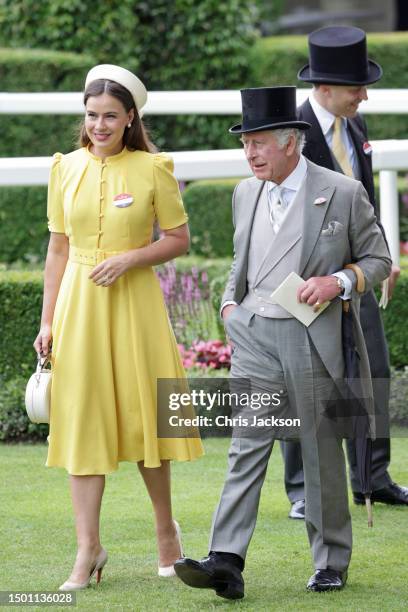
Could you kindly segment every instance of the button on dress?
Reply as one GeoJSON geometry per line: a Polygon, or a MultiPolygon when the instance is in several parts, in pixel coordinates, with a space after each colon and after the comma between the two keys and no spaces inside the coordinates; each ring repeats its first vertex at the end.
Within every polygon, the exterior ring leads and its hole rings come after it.
{"type": "Polygon", "coordinates": [[[157,438],[157,378],[183,378],[185,374],[158,280],[152,267],[132,268],[108,287],[98,286],[88,277],[93,268],[109,256],[151,244],[154,221],[164,230],[177,227],[187,222],[171,159],[163,154],[124,151],[103,161],[84,147],[66,155],[55,153],[50,176],[48,199],[48,218],[50,232],[65,233],[69,239],[70,253],[56,303],[52,327],[53,336],[52,359],[53,372],[49,444],[47,466],[61,466],[74,475],[106,474],[116,470],[120,461],[144,461],[145,467],[159,467],[162,459],[189,460],[199,457],[203,452],[199,438],[157,438]],[[125,206],[116,206],[116,202],[124,202],[125,206]]]}

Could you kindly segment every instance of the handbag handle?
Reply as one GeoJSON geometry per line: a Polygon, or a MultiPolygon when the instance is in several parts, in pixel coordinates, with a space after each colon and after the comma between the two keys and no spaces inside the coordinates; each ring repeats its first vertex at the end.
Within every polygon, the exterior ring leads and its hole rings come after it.
{"type": "Polygon", "coordinates": [[[37,358],[36,379],[38,384],[39,382],[41,373],[45,371],[50,371],[45,368],[51,363],[50,359],[50,355],[48,354],[45,356],[41,356],[41,354],[37,354],[37,358]]]}

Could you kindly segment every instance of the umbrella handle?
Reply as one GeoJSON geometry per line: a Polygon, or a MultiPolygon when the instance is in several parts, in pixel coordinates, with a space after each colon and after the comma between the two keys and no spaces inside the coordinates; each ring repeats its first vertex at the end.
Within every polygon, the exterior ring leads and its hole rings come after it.
{"type": "Polygon", "coordinates": [[[371,498],[369,493],[365,495],[365,502],[367,513],[368,527],[373,527],[373,516],[371,498]]]}
{"type": "Polygon", "coordinates": [[[344,265],[346,269],[351,269],[354,273],[356,277],[357,280],[356,289],[359,294],[364,293],[365,289],[365,278],[363,273],[360,267],[356,264],[351,263],[351,264],[344,265]]]}

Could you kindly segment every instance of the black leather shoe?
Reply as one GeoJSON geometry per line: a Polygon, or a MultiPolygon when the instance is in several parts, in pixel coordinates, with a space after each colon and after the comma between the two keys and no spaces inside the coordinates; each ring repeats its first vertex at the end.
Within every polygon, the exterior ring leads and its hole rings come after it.
{"type": "Polygon", "coordinates": [[[306,588],[310,591],[319,592],[323,592],[333,590],[340,590],[345,586],[347,579],[347,571],[342,572],[328,568],[317,570],[309,580],[306,588]]]}
{"type": "Polygon", "coordinates": [[[293,519],[304,520],[305,518],[305,500],[298,500],[292,504],[291,509],[288,515],[289,518],[293,519]]]}
{"type": "MultiPolygon", "coordinates": [[[[377,502],[392,505],[408,505],[408,488],[400,486],[396,483],[392,483],[384,488],[372,492],[371,497],[371,503],[377,502]]],[[[365,503],[364,495],[357,492],[353,492],[354,504],[361,505],[365,503]]]]}
{"type": "Polygon", "coordinates": [[[233,564],[222,558],[222,556],[216,553],[212,553],[207,557],[199,561],[187,558],[182,558],[175,562],[174,567],[177,576],[186,584],[192,587],[214,589],[218,596],[228,599],[240,599],[244,597],[244,581],[240,569],[233,564]]]}

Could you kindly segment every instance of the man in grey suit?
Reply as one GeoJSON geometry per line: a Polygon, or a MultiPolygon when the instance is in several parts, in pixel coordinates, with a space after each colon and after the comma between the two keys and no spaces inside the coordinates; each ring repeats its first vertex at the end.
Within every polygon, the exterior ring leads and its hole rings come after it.
{"type": "MultiPolygon", "coordinates": [[[[300,430],[306,487],[306,523],[315,570],[307,585],[308,590],[319,591],[342,588],[346,581],[352,546],[351,522],[348,505],[344,455],[340,437],[330,434],[329,420],[321,416],[330,398],[337,397],[345,373],[341,339],[342,299],[349,299],[356,324],[356,345],[361,358],[361,381],[366,399],[372,397],[368,360],[358,315],[360,294],[388,276],[391,266],[388,251],[365,191],[358,181],[317,166],[303,157],[304,132],[311,125],[296,118],[296,89],[292,87],[242,89],[243,121],[229,131],[241,135],[246,156],[255,177],[240,182],[233,195],[234,260],[223,299],[222,316],[233,347],[231,381],[248,378],[256,389],[280,394],[279,408],[270,408],[269,414],[297,414],[301,422],[300,430]],[[297,289],[297,299],[316,311],[326,302],[330,302],[308,328],[271,298],[273,291],[294,271],[306,281],[297,289]],[[354,270],[346,267],[349,263],[358,264],[354,270]]],[[[283,434],[265,426],[255,432],[244,431],[245,427],[236,427],[233,432],[226,481],[213,520],[209,556],[200,561],[184,558],[175,563],[176,574],[189,586],[214,589],[219,596],[233,600],[244,596],[243,572],[246,554],[255,525],[261,490],[274,440],[283,434]]],[[[234,414],[239,417],[243,410],[236,408],[234,414]]]]}

